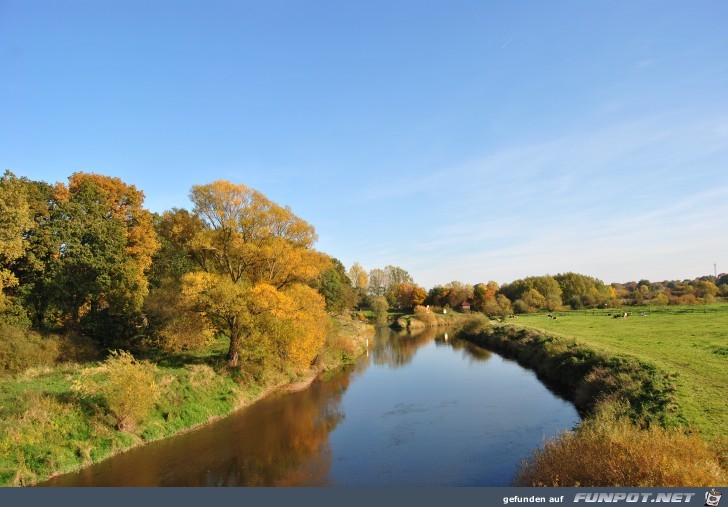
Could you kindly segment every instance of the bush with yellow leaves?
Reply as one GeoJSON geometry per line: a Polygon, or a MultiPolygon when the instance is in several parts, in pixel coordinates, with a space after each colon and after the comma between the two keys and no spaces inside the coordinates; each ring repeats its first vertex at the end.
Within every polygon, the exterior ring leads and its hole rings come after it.
{"type": "Polygon", "coordinates": [[[124,351],[112,351],[109,357],[100,366],[84,370],[74,384],[74,390],[88,397],[100,399],[116,422],[118,429],[123,430],[130,430],[147,415],[159,396],[159,391],[155,381],[156,366],[148,362],[136,360],[131,353],[124,351]]]}

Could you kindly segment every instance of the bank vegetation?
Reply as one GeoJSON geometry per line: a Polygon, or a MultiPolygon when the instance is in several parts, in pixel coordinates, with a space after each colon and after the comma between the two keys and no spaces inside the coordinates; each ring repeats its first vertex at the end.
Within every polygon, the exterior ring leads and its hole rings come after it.
{"type": "Polygon", "coordinates": [[[74,173],[65,185],[34,181],[6,172],[0,179],[0,447],[0,485],[28,485],[58,473],[85,466],[137,445],[177,433],[221,416],[275,388],[315,376],[319,372],[349,362],[362,353],[371,328],[348,317],[358,298],[341,262],[314,248],[317,237],[312,225],[253,189],[223,180],[191,187],[191,210],[173,209],[157,215],[144,208],[144,193],[119,179],[98,174],[74,173]]]}
{"type": "Polygon", "coordinates": [[[685,416],[675,396],[677,375],[661,370],[651,363],[627,354],[599,351],[569,338],[513,325],[495,324],[482,315],[475,315],[464,324],[460,337],[514,359],[535,371],[543,381],[572,400],[583,415],[583,422],[573,431],[568,431],[549,441],[524,463],[516,479],[516,484],[532,486],[702,486],[726,485],[727,445],[723,435],[703,436],[685,416]]]}

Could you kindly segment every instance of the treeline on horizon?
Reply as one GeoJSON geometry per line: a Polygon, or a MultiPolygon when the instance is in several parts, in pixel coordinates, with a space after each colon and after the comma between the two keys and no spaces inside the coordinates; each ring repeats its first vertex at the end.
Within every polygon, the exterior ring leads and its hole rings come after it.
{"type": "Polygon", "coordinates": [[[415,283],[410,275],[402,268],[393,266],[367,272],[356,262],[348,272],[359,298],[359,308],[379,306],[382,299],[390,308],[410,309],[425,304],[435,311],[446,309],[477,311],[495,316],[536,312],[541,310],[560,311],[646,305],[658,306],[708,304],[728,296],[728,274],[703,276],[692,280],[667,280],[660,282],[645,280],[607,284],[596,278],[572,272],[554,275],[534,276],[519,279],[501,286],[494,281],[472,285],[457,281],[435,286],[428,291],[415,283]]]}

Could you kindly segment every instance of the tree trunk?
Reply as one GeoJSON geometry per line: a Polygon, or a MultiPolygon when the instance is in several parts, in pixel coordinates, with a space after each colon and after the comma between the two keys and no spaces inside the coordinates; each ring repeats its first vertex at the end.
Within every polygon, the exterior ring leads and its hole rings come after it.
{"type": "Polygon", "coordinates": [[[230,339],[230,346],[228,351],[227,358],[230,367],[237,367],[239,360],[239,349],[238,351],[239,338],[236,333],[233,333],[230,339]]]}

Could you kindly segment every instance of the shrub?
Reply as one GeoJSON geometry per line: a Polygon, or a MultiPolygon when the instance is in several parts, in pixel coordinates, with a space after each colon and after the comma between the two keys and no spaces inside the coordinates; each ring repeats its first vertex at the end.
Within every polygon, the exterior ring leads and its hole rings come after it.
{"type": "Polygon", "coordinates": [[[491,327],[489,319],[485,315],[478,313],[468,316],[462,325],[461,329],[465,334],[470,336],[477,335],[491,327]]]}
{"type": "Polygon", "coordinates": [[[59,350],[58,362],[67,362],[78,363],[99,360],[102,356],[100,348],[94,340],[87,336],[72,334],[65,334],[57,337],[57,341],[59,350]]]}
{"type": "Polygon", "coordinates": [[[414,309],[414,318],[426,324],[431,324],[435,323],[436,319],[435,315],[427,308],[418,304],[414,309]]]}
{"type": "Polygon", "coordinates": [[[378,324],[385,324],[387,321],[387,312],[389,305],[385,297],[376,297],[372,299],[371,308],[374,314],[375,318],[375,322],[378,324]]]}
{"type": "Polygon", "coordinates": [[[31,367],[37,367],[52,366],[59,357],[59,347],[56,337],[43,337],[38,333],[0,322],[0,371],[19,372],[31,367]]]}
{"type": "Polygon", "coordinates": [[[718,455],[709,445],[697,436],[655,426],[641,430],[621,414],[625,411],[624,406],[609,403],[604,405],[601,411],[583,422],[575,432],[566,432],[546,442],[544,448],[534,452],[533,457],[523,463],[516,477],[516,484],[528,486],[639,487],[643,486],[656,487],[697,487],[728,483],[728,477],[725,470],[721,468],[718,455]]]}
{"type": "Polygon", "coordinates": [[[513,302],[512,307],[514,312],[519,314],[532,313],[535,311],[530,306],[521,299],[517,299],[517,300],[513,302]]]}
{"type": "Polygon", "coordinates": [[[74,383],[73,389],[85,396],[99,398],[105,405],[108,411],[115,419],[118,429],[123,430],[131,429],[147,415],[159,396],[159,392],[155,380],[156,367],[152,364],[145,361],[137,361],[129,352],[121,351],[112,351],[108,359],[98,367],[86,369],[81,373],[81,377],[74,383]]]}

